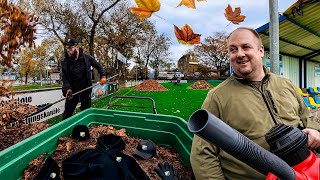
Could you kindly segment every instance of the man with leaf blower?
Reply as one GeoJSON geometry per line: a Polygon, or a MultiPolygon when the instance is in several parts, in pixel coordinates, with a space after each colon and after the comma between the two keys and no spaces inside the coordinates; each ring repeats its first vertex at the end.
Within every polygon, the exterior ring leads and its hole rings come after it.
{"type": "MultiPolygon", "coordinates": [[[[264,48],[258,33],[253,29],[242,27],[233,31],[228,38],[228,54],[230,58],[230,63],[234,71],[233,75],[223,82],[217,87],[209,92],[201,108],[210,112],[230,126],[238,131],[257,144],[268,150],[271,149],[266,141],[265,136],[270,129],[279,124],[291,125],[299,128],[308,136],[307,145],[309,149],[315,149],[320,147],[320,125],[312,120],[312,115],[305,104],[295,85],[289,80],[272,73],[263,65],[262,60],[264,53],[264,48]]],[[[234,180],[247,179],[264,179],[267,177],[244,163],[225,152],[215,145],[208,142],[197,135],[194,135],[190,159],[194,174],[197,179],[212,179],[219,180],[230,179],[234,180]]]]}
{"type": "Polygon", "coordinates": [[[80,107],[81,111],[91,107],[91,94],[92,90],[91,88],[73,97],[72,98],[72,94],[82,90],[88,87],[92,86],[92,75],[91,66],[97,69],[100,75],[101,81],[100,79],[100,84],[106,83],[106,74],[102,67],[102,65],[98,62],[91,56],[83,52],[83,49],[78,47],[78,43],[74,38],[69,38],[64,44],[66,48],[65,54],[65,58],[61,61],[62,75],[63,86],[62,89],[63,95],[66,97],[65,108],[63,115],[63,119],[66,119],[72,116],[75,109],[79,101],[82,103],[80,107]]]}

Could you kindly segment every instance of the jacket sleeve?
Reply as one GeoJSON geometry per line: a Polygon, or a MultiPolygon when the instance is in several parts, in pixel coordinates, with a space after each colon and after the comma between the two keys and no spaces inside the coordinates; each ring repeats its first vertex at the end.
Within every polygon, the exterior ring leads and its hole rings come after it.
{"type": "Polygon", "coordinates": [[[297,98],[300,106],[299,113],[300,118],[305,128],[309,128],[314,129],[320,131],[320,124],[314,121],[312,113],[308,110],[308,108],[305,103],[304,104],[303,98],[299,93],[296,86],[294,86],[295,90],[295,95],[297,98]]]}
{"type": "Polygon", "coordinates": [[[67,95],[66,94],[66,92],[68,89],[72,89],[72,87],[68,79],[67,72],[66,62],[62,62],[65,61],[64,59],[61,63],[62,71],[62,81],[63,83],[62,88],[63,96],[67,95]]]}
{"type": "MultiPolygon", "coordinates": [[[[219,151],[217,146],[208,142],[200,137],[194,134],[190,158],[191,164],[195,177],[200,180],[205,179],[220,180],[224,180],[225,178],[220,165],[220,161],[218,155],[219,151]]],[[[202,108],[207,110],[212,113],[218,117],[219,117],[218,97],[214,94],[214,90],[213,90],[208,93],[208,94],[202,106],[202,108]]]]}
{"type": "Polygon", "coordinates": [[[102,65],[98,62],[91,56],[88,57],[90,58],[88,58],[90,62],[91,66],[97,69],[100,75],[100,79],[102,76],[106,76],[106,73],[103,69],[102,65]]]}

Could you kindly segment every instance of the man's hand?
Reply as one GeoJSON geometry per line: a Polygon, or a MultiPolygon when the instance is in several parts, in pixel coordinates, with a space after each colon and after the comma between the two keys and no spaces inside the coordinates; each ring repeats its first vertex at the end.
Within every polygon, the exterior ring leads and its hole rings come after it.
{"type": "Polygon", "coordinates": [[[106,76],[102,76],[100,80],[100,84],[105,84],[107,81],[106,76]]]}
{"type": "Polygon", "coordinates": [[[71,99],[72,97],[72,90],[70,89],[68,89],[66,93],[66,97],[67,99],[71,99]]]}
{"type": "Polygon", "coordinates": [[[307,145],[309,149],[316,149],[320,147],[320,132],[316,130],[308,128],[301,130],[308,136],[308,140],[307,145]]]}

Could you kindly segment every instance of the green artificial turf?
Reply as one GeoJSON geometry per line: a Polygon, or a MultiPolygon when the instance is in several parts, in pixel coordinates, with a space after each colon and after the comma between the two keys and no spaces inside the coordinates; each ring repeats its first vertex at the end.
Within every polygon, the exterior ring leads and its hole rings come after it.
{"type": "MultiPolygon", "coordinates": [[[[168,91],[135,91],[134,88],[126,88],[126,90],[122,89],[119,93],[113,95],[120,96],[129,96],[148,97],[152,98],[155,102],[155,106],[158,114],[164,114],[177,116],[181,117],[186,120],[187,120],[194,111],[200,108],[209,90],[196,90],[187,88],[192,84],[190,83],[181,83],[180,86],[176,86],[172,83],[163,83],[162,85],[168,89],[168,91]]],[[[120,110],[142,112],[153,113],[152,101],[148,100],[134,99],[136,98],[128,99],[118,99],[113,99],[112,104],[108,109],[113,109],[120,110]],[[114,105],[135,106],[144,107],[146,108],[142,108],[114,106],[112,106],[114,105]]],[[[100,101],[95,103],[95,107],[100,108],[105,108],[109,102],[110,96],[100,101]]],[[[214,84],[215,86],[218,84],[214,84]]]]}
{"type": "MultiPolygon", "coordinates": [[[[163,86],[169,90],[165,91],[138,91],[134,90],[135,87],[126,88],[122,88],[117,92],[95,101],[92,103],[92,107],[105,109],[108,105],[110,98],[114,96],[132,96],[145,97],[152,98],[155,102],[156,110],[158,114],[163,114],[177,116],[187,120],[193,112],[200,108],[209,90],[197,90],[187,88],[193,83],[181,83],[180,86],[176,86],[172,83],[162,83],[163,86]]],[[[132,98],[113,98],[111,105],[108,109],[118,110],[139,112],[154,113],[152,105],[152,101],[148,100],[144,100],[132,98]],[[139,107],[146,107],[144,108],[137,108],[139,107]]],[[[48,121],[49,124],[54,124],[61,121],[62,115],[56,117],[49,120],[48,121]]],[[[219,82],[214,83],[209,83],[216,87],[219,83],[219,82]]],[[[80,111],[77,109],[76,113],[80,111]]]]}

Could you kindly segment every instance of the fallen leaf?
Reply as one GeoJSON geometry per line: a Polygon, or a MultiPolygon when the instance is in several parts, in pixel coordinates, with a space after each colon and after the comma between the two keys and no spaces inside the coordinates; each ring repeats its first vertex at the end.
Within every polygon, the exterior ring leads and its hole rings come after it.
{"type": "Polygon", "coordinates": [[[200,44],[200,40],[201,34],[195,34],[189,25],[185,24],[180,30],[175,24],[174,27],[174,32],[177,39],[179,43],[184,44],[191,45],[196,44],[200,44]]]}
{"type": "Polygon", "coordinates": [[[232,22],[234,24],[240,24],[238,23],[243,22],[246,16],[242,15],[240,15],[241,13],[241,8],[239,7],[235,8],[234,12],[231,7],[229,3],[226,9],[225,8],[225,12],[224,14],[227,19],[228,20],[232,22]]]}
{"type": "Polygon", "coordinates": [[[160,10],[160,4],[159,0],[135,0],[136,3],[138,7],[131,7],[130,10],[136,15],[141,19],[139,20],[145,20],[143,19],[147,18],[151,17],[152,13],[160,10]]]}
{"type": "Polygon", "coordinates": [[[73,147],[73,144],[71,142],[67,142],[66,145],[67,151],[70,152],[73,147]]]}
{"type": "Polygon", "coordinates": [[[123,128],[117,131],[117,135],[122,136],[126,136],[126,129],[123,128]]]}

